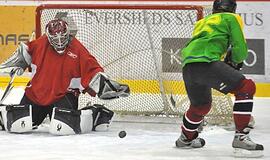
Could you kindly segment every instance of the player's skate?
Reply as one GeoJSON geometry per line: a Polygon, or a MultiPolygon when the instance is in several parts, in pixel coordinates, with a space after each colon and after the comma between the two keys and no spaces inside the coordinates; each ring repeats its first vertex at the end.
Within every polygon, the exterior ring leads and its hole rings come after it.
{"type": "Polygon", "coordinates": [[[184,134],[182,133],[180,137],[177,139],[175,143],[177,148],[200,148],[204,146],[205,144],[205,140],[201,138],[200,137],[199,139],[196,134],[196,136],[197,138],[196,138],[192,140],[188,140],[184,134]]]}
{"type": "Polygon", "coordinates": [[[232,145],[232,146],[234,149],[234,156],[237,157],[261,157],[263,156],[263,152],[264,148],[263,145],[259,144],[258,144],[254,142],[250,139],[249,134],[250,128],[245,128],[243,131],[243,133],[235,133],[234,139],[232,145]]]}

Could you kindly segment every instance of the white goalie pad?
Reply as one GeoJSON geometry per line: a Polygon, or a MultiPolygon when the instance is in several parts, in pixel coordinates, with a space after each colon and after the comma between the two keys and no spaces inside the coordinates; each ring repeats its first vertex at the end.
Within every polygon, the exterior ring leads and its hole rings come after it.
{"type": "Polygon", "coordinates": [[[107,123],[109,124],[101,124],[95,127],[95,131],[100,132],[104,132],[109,131],[109,129],[111,125],[111,123],[107,123]]]}
{"type": "Polygon", "coordinates": [[[88,133],[92,131],[93,123],[92,111],[90,110],[82,110],[80,111],[67,109],[59,108],[54,108],[50,124],[49,131],[51,134],[56,135],[70,135],[79,134],[88,133]]]}
{"type": "Polygon", "coordinates": [[[5,62],[0,65],[0,69],[9,68],[19,68],[23,69],[19,72],[16,73],[19,75],[23,74],[23,72],[31,63],[31,57],[28,52],[28,46],[22,42],[21,41],[18,47],[11,57],[6,60],[5,62]]]}
{"type": "Polygon", "coordinates": [[[93,114],[92,110],[81,110],[81,117],[80,115],[81,121],[80,125],[81,129],[81,133],[88,133],[92,131],[93,125],[93,118],[92,114],[93,114]]]}
{"type": "Polygon", "coordinates": [[[32,106],[30,105],[10,105],[8,106],[1,106],[0,111],[1,111],[2,121],[3,124],[6,131],[14,133],[23,133],[27,132],[32,131],[32,106]]]}
{"type": "Polygon", "coordinates": [[[90,105],[84,108],[82,108],[82,110],[91,109],[93,113],[92,112],[93,120],[93,126],[92,131],[108,131],[113,119],[114,113],[113,111],[107,108],[103,105],[98,104],[94,104],[93,106],[90,105]]]}

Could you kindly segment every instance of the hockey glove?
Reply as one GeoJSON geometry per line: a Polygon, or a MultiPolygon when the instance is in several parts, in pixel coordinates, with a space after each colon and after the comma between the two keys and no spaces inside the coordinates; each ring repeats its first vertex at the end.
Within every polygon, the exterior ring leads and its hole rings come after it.
{"type": "Polygon", "coordinates": [[[97,73],[97,74],[91,81],[89,85],[90,88],[94,91],[95,91],[99,98],[105,100],[113,99],[121,97],[125,97],[129,96],[130,92],[129,86],[124,84],[121,84],[108,78],[104,73],[97,73]]]}
{"type": "Polygon", "coordinates": [[[232,53],[231,49],[228,49],[227,53],[225,57],[224,62],[233,68],[239,71],[242,70],[243,64],[243,62],[239,63],[236,63],[232,61],[232,53]]]}
{"type": "Polygon", "coordinates": [[[29,53],[28,52],[28,46],[22,42],[21,42],[16,50],[11,57],[7,59],[4,63],[0,64],[0,69],[11,68],[17,68],[21,69],[17,71],[17,75],[21,75],[23,74],[25,69],[31,64],[31,57],[29,53]]]}

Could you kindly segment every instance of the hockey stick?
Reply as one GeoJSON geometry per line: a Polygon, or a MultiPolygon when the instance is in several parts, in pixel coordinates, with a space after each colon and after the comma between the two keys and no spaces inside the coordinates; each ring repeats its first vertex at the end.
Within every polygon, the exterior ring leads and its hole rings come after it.
{"type": "Polygon", "coordinates": [[[12,86],[14,80],[17,72],[21,70],[21,68],[13,68],[10,72],[9,76],[10,74],[10,80],[7,87],[6,88],[2,97],[0,101],[0,106],[6,98],[10,93],[14,86],[12,86]]]}
{"type": "MultiPolygon", "coordinates": [[[[10,80],[7,87],[6,88],[2,97],[0,101],[0,106],[9,94],[13,88],[14,86],[12,86],[13,82],[17,73],[17,75],[22,75],[24,73],[24,69],[20,67],[17,67],[17,66],[11,66],[11,67],[2,65],[3,63],[0,65],[0,70],[2,70],[3,69],[3,73],[9,73],[10,76],[10,80]],[[11,67],[16,67],[11,69],[11,70],[9,71],[9,68],[11,68],[11,67]],[[4,69],[8,69],[8,70],[4,70],[4,69]]],[[[35,38],[35,32],[33,31],[29,40],[30,43],[35,38]]],[[[16,52],[16,51],[15,51],[16,52]]]]}

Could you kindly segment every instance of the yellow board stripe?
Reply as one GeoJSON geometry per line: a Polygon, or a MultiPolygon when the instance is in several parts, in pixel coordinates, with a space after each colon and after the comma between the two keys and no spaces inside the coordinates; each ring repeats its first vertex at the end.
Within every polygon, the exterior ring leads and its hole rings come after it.
{"type": "Polygon", "coordinates": [[[270,87],[270,83],[256,83],[256,92],[255,96],[258,97],[270,97],[270,91],[269,93],[270,87]]]}
{"type": "MultiPolygon", "coordinates": [[[[13,83],[13,86],[26,86],[26,85],[30,79],[29,77],[16,77],[13,83]]],[[[3,88],[7,86],[10,80],[10,77],[6,76],[1,76],[0,79],[0,88],[3,88]]]]}
{"type": "MultiPolygon", "coordinates": [[[[132,93],[141,93],[156,94],[160,93],[160,91],[159,82],[155,80],[122,80],[119,82],[124,83],[129,85],[132,93]]],[[[184,85],[183,81],[163,81],[164,91],[167,94],[186,94],[185,92],[184,85]],[[173,86],[174,90],[170,90],[171,86],[173,86]],[[179,88],[177,89],[174,88],[179,88]]],[[[270,97],[270,91],[269,93],[270,87],[270,83],[256,83],[256,92],[255,96],[258,97],[270,97]]],[[[28,77],[16,77],[13,84],[16,88],[16,86],[20,86],[25,87],[28,82],[31,79],[28,77]]],[[[6,87],[10,79],[8,76],[3,76],[1,77],[0,78],[0,88],[3,89],[6,87]]]]}

